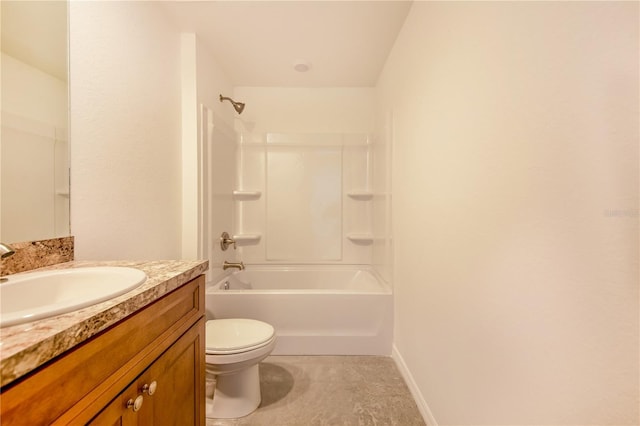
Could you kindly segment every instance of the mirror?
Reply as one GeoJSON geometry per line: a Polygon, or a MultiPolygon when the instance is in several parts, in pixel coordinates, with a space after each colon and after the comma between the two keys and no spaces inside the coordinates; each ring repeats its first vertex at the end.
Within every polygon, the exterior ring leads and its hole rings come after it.
{"type": "Polygon", "coordinates": [[[37,240],[68,236],[70,232],[69,219],[68,78],[68,30],[68,3],[62,0],[36,1],[1,0],[1,111],[0,164],[0,240],[6,243],[37,240]]]}

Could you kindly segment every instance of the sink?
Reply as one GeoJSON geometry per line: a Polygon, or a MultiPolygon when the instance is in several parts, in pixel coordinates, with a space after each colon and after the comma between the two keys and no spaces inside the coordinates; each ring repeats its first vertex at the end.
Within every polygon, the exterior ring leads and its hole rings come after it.
{"type": "Polygon", "coordinates": [[[146,281],[147,277],[143,271],[134,268],[106,266],[108,267],[85,267],[55,270],[39,271],[7,276],[8,281],[0,283],[0,327],[14,325],[33,321],[73,311],[108,300],[123,294],[139,286],[146,281]]]}

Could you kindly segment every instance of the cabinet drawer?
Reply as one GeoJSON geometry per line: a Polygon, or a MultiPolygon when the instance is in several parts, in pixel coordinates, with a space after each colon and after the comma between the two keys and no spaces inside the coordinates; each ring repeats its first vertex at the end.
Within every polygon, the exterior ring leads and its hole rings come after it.
{"type": "Polygon", "coordinates": [[[1,396],[3,425],[24,425],[85,423],[111,401],[115,395],[123,389],[180,336],[204,315],[204,276],[200,276],[64,354],[2,391],[1,396]]]}

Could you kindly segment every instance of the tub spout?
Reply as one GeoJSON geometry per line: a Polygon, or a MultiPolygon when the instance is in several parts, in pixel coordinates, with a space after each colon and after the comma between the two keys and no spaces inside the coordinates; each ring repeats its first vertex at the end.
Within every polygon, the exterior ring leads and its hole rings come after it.
{"type": "Polygon", "coordinates": [[[242,261],[238,263],[228,262],[229,261],[224,261],[223,266],[223,270],[226,270],[230,268],[236,268],[239,270],[243,270],[246,268],[245,267],[242,261]]]}

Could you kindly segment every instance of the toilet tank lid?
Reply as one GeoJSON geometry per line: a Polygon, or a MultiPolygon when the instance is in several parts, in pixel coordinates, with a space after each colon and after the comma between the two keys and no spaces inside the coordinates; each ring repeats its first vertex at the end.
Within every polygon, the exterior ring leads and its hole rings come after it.
{"type": "Polygon", "coordinates": [[[273,326],[261,321],[250,319],[215,319],[206,322],[206,349],[213,352],[228,351],[238,351],[262,344],[268,341],[274,337],[275,333],[273,326]]]}

